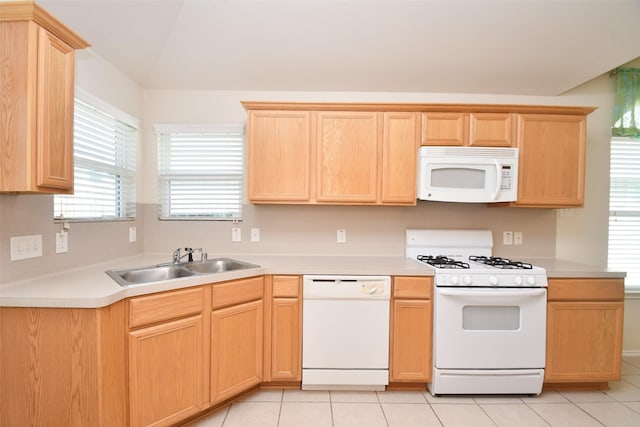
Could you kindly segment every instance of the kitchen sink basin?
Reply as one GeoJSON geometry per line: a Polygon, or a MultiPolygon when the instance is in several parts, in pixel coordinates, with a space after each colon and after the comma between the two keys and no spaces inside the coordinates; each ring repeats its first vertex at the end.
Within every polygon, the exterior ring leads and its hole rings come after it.
{"type": "Polygon", "coordinates": [[[208,275],[238,270],[254,268],[260,268],[260,266],[228,258],[218,258],[205,261],[171,264],[162,264],[154,266],[138,267],[129,269],[111,270],[105,272],[120,285],[126,287],[143,284],[187,277],[198,275],[208,275]]]}
{"type": "Polygon", "coordinates": [[[150,267],[138,268],[123,270],[110,270],[106,273],[118,283],[123,286],[168,280],[183,277],[194,276],[194,272],[182,266],[154,266],[150,267]]]}
{"type": "Polygon", "coordinates": [[[195,272],[210,274],[250,268],[257,268],[260,266],[227,258],[216,258],[218,259],[213,259],[202,262],[196,262],[184,264],[185,268],[195,272]]]}

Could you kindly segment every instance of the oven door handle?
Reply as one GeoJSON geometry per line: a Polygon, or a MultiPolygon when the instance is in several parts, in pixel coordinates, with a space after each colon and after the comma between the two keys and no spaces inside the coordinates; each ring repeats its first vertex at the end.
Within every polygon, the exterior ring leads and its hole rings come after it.
{"type": "Polygon", "coordinates": [[[489,289],[491,290],[483,290],[486,289],[481,287],[482,291],[465,289],[464,290],[456,289],[438,289],[437,293],[444,296],[473,297],[491,296],[493,297],[497,296],[502,297],[525,297],[542,296],[546,294],[546,288],[539,288],[535,289],[514,291],[510,289],[509,290],[505,290],[494,288],[489,289]]]}

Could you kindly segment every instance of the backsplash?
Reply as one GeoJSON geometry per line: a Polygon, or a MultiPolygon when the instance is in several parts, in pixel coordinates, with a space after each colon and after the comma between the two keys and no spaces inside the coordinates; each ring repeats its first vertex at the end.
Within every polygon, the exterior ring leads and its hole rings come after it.
{"type": "Polygon", "coordinates": [[[134,221],[98,222],[72,223],[68,236],[68,253],[55,254],[55,234],[60,231],[61,225],[53,222],[53,195],[0,195],[0,282],[10,282],[76,268],[110,259],[129,256],[141,252],[143,247],[144,235],[141,217],[134,221]],[[43,243],[43,256],[11,262],[10,249],[10,238],[14,236],[31,235],[41,234],[43,243]],[[129,229],[133,225],[137,230],[137,243],[128,243],[129,229]]]}
{"type": "Polygon", "coordinates": [[[72,223],[69,233],[69,252],[55,254],[55,234],[61,227],[53,221],[52,195],[1,195],[0,200],[0,282],[11,282],[140,253],[166,253],[169,261],[171,252],[178,247],[200,247],[212,254],[223,255],[249,253],[345,255],[381,255],[404,256],[406,228],[492,229],[494,233],[494,254],[513,257],[553,257],[555,249],[555,210],[533,209],[490,207],[484,205],[424,202],[412,207],[262,205],[244,205],[244,220],[237,224],[227,221],[158,221],[156,204],[139,204],[137,221],[72,223]],[[43,257],[18,261],[10,261],[10,236],[43,234],[43,257]],[[523,231],[523,245],[506,247],[502,245],[502,231],[523,231]],[[231,242],[231,227],[241,228],[242,242],[231,242]],[[336,229],[346,229],[346,243],[336,243],[336,229]],[[250,230],[255,227],[260,229],[260,242],[250,242],[250,230]],[[130,226],[137,227],[137,243],[128,243],[130,226]]]}

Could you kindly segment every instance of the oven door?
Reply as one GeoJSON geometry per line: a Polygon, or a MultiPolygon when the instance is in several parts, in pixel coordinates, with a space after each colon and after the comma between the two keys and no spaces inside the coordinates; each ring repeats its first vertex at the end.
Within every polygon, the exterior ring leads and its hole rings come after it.
{"type": "Polygon", "coordinates": [[[482,369],[545,368],[546,323],[546,288],[452,288],[436,287],[434,305],[434,366],[440,369],[482,369]]]}

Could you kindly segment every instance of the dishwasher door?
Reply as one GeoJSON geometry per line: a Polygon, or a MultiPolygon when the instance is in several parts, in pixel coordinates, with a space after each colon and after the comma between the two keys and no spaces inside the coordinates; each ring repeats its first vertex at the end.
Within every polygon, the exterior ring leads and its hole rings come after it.
{"type": "Polygon", "coordinates": [[[346,389],[357,390],[368,389],[383,390],[388,381],[389,351],[389,318],[391,285],[389,276],[345,276],[307,275],[303,277],[303,320],[302,389],[346,389]]]}

